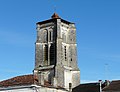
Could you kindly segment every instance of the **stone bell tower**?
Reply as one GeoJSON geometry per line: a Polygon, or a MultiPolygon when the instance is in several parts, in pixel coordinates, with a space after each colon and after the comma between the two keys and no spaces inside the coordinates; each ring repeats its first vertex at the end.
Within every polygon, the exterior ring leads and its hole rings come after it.
{"type": "Polygon", "coordinates": [[[45,85],[46,82],[50,84],[51,86],[56,87],[60,87],[64,88],[69,89],[70,86],[72,86],[72,88],[80,84],[80,73],[79,69],[77,65],[77,52],[76,35],[76,31],[75,24],[62,19],[55,13],[54,13],[51,18],[51,19],[40,22],[37,23],[37,39],[35,45],[35,64],[34,75],[36,75],[38,79],[38,83],[41,85],[45,85]]]}

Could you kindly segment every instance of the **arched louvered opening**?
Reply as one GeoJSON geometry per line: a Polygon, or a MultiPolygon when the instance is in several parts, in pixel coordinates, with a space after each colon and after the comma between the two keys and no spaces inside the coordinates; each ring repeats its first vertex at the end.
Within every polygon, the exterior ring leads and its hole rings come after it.
{"type": "Polygon", "coordinates": [[[48,63],[48,45],[45,45],[44,50],[44,65],[47,65],[48,63]]]}
{"type": "Polygon", "coordinates": [[[51,44],[50,49],[50,65],[54,65],[55,64],[54,60],[55,62],[54,58],[55,60],[55,48],[54,44],[51,44]]]}
{"type": "Polygon", "coordinates": [[[43,33],[44,36],[43,37],[44,39],[43,40],[44,42],[48,42],[48,31],[46,30],[44,30],[43,33]]]}

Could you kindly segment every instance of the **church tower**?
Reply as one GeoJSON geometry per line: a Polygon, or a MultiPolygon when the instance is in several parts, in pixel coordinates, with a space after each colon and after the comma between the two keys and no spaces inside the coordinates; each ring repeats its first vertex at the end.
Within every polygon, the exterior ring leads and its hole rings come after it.
{"type": "Polygon", "coordinates": [[[77,65],[77,52],[76,35],[76,31],[75,24],[67,21],[61,18],[55,13],[54,13],[51,18],[51,19],[40,22],[37,23],[37,39],[35,45],[35,65],[34,74],[40,86],[41,85],[45,85],[45,83],[49,83],[51,86],[56,87],[61,87],[66,89],[72,88],[79,85],[80,83],[80,73],[79,69],[77,65]]]}

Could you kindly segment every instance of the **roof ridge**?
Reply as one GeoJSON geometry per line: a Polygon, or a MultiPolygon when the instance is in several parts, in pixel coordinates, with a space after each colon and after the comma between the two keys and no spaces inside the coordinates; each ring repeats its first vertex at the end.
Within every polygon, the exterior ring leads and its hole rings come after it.
{"type": "Polygon", "coordinates": [[[6,81],[17,77],[20,77],[32,75],[34,74],[27,74],[25,75],[21,75],[13,77],[6,79],[5,79],[1,81],[0,80],[0,84],[2,81],[6,81]]]}

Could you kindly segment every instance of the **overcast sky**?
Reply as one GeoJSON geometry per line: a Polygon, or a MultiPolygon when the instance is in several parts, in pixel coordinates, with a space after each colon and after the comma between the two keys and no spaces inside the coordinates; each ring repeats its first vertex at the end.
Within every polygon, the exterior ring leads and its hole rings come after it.
{"type": "Polygon", "coordinates": [[[103,80],[107,79],[112,80],[120,79],[120,0],[0,0],[0,80],[7,79],[15,76],[27,74],[30,74],[34,68],[35,54],[35,43],[34,45],[36,38],[36,23],[39,21],[50,19],[51,16],[54,12],[54,7],[56,7],[56,11],[59,15],[62,18],[71,22],[75,22],[77,30],[78,58],[78,63],[81,73],[81,82],[87,82],[94,81],[103,80]]]}

